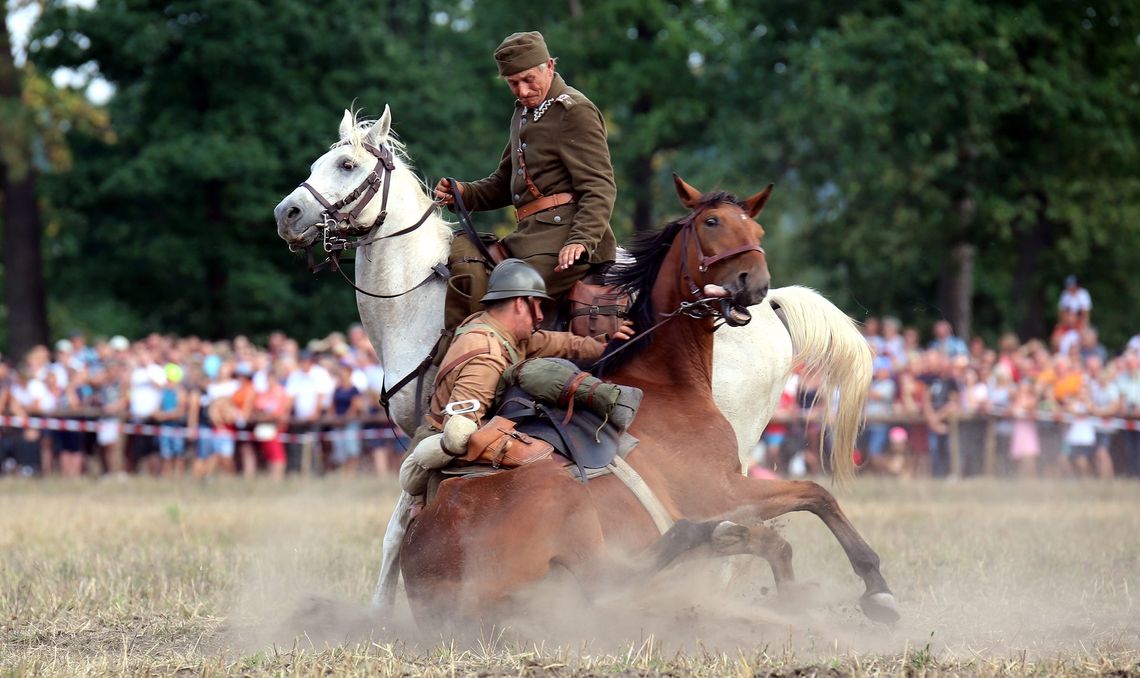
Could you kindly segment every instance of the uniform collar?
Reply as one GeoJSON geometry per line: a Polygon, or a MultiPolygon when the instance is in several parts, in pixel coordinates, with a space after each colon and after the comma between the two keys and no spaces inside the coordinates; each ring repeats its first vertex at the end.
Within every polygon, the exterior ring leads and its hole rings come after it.
{"type": "MultiPolygon", "coordinates": [[[[555,99],[567,89],[567,86],[561,75],[556,71],[552,80],[552,82],[547,94],[547,99],[555,99]]],[[[523,108],[523,104],[516,98],[515,105],[516,109],[520,109],[523,108]]]]}

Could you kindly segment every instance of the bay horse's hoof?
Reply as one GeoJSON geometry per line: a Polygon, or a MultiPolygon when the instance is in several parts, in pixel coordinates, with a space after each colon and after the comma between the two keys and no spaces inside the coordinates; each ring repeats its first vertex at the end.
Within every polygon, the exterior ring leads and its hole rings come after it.
{"type": "Polygon", "coordinates": [[[710,540],[714,551],[720,554],[735,554],[739,553],[750,537],[750,530],[743,525],[729,521],[721,521],[714,529],[710,540]]]}
{"type": "Polygon", "coordinates": [[[898,621],[900,617],[896,601],[892,593],[888,591],[864,595],[860,600],[860,606],[864,614],[874,621],[886,624],[892,624],[898,621]]]}

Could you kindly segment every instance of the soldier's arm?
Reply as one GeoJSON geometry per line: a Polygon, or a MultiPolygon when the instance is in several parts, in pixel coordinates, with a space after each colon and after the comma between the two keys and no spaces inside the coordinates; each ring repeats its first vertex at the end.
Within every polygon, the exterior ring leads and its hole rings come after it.
{"type": "Polygon", "coordinates": [[[567,332],[556,332],[540,331],[533,334],[528,340],[526,353],[528,358],[533,357],[561,357],[573,360],[595,360],[601,356],[606,346],[604,338],[600,337],[580,337],[567,332]]]}
{"type": "MultiPolygon", "coordinates": [[[[504,356],[493,354],[484,354],[476,356],[458,368],[458,377],[448,397],[448,402],[455,402],[467,400],[476,400],[480,405],[479,411],[458,416],[466,416],[478,422],[489,416],[489,409],[494,399],[500,378],[509,363],[504,356]]],[[[444,413],[443,424],[452,416],[444,413]]]]}
{"type": "Polygon", "coordinates": [[[473,211],[480,211],[498,209],[512,204],[510,191],[512,164],[510,141],[508,142],[499,164],[494,172],[486,178],[472,182],[461,182],[462,188],[462,197],[467,208],[473,211]]]}
{"type": "Polygon", "coordinates": [[[586,247],[587,256],[592,256],[610,223],[617,192],[604,124],[600,112],[590,105],[576,104],[565,109],[562,126],[561,159],[571,176],[573,191],[577,197],[578,208],[565,244],[581,244],[586,247]]]}

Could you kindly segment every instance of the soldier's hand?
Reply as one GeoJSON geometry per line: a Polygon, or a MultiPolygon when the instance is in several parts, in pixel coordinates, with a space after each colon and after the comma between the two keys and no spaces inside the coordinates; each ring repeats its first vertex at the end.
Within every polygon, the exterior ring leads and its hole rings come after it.
{"type": "Polygon", "coordinates": [[[579,243],[565,245],[558,254],[559,263],[554,271],[562,271],[567,269],[574,265],[579,258],[585,255],[586,251],[585,246],[579,243]]]}
{"type": "MultiPolygon", "coordinates": [[[[437,183],[434,189],[434,193],[437,200],[441,202],[445,205],[453,205],[455,202],[455,197],[452,192],[451,184],[445,178],[441,178],[437,183]]],[[[463,187],[462,183],[456,182],[460,197],[463,195],[463,187]]]]}
{"type": "Polygon", "coordinates": [[[614,340],[623,341],[627,341],[636,333],[634,329],[631,321],[627,320],[622,322],[622,324],[613,334],[611,338],[614,340]]]}

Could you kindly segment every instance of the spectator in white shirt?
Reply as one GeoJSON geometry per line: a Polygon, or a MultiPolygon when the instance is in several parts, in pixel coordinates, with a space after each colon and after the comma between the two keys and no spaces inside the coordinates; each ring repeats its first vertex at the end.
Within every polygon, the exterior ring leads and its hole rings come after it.
{"type": "Polygon", "coordinates": [[[1079,286],[1077,276],[1070,275],[1065,278],[1065,287],[1060,296],[1058,304],[1059,310],[1063,312],[1067,311],[1076,315],[1081,328],[1088,324],[1092,306],[1091,298],[1088,291],[1084,288],[1079,286]]]}

